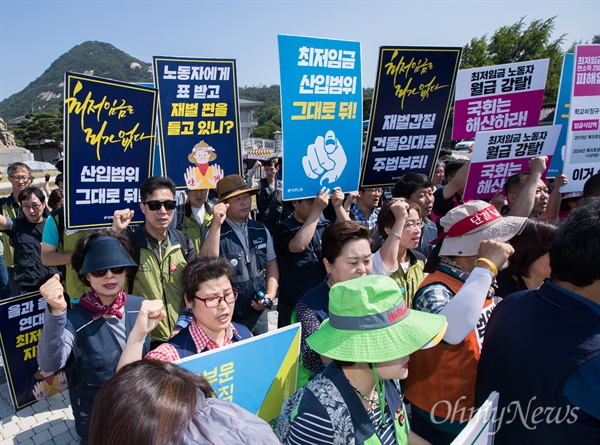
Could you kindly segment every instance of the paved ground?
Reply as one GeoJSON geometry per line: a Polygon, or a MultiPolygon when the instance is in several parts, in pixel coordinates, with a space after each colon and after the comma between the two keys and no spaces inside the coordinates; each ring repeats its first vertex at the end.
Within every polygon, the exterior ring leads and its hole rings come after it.
{"type": "MultiPolygon", "coordinates": [[[[15,413],[12,404],[2,362],[0,360],[0,445],[19,444],[28,445],[74,445],[79,444],[79,439],[75,431],[73,416],[67,391],[52,396],[46,400],[37,402],[15,413]]],[[[273,309],[269,314],[269,330],[277,329],[277,312],[273,309]]]]}

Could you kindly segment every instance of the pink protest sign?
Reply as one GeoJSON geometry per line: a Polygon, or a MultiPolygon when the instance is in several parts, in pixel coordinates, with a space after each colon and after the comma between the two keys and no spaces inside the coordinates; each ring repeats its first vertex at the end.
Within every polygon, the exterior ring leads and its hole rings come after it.
{"type": "Polygon", "coordinates": [[[549,59],[537,60],[462,70],[458,71],[452,138],[456,140],[473,137],[480,131],[490,131],[514,128],[538,126],[543,99],[549,59]]]}
{"type": "Polygon", "coordinates": [[[560,131],[560,126],[533,127],[498,131],[481,132],[477,133],[464,194],[464,201],[491,198],[497,190],[502,190],[504,183],[508,177],[529,170],[528,163],[531,158],[546,155],[549,159],[547,164],[549,167],[551,158],[554,152],[560,131]]]}

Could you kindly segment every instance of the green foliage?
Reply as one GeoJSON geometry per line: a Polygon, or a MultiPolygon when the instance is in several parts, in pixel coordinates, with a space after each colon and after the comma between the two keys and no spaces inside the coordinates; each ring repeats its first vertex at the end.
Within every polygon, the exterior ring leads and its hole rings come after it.
{"type": "Polygon", "coordinates": [[[365,120],[369,120],[372,106],[373,93],[374,89],[372,88],[363,88],[363,104],[362,117],[363,121],[365,120]]]}
{"type": "Polygon", "coordinates": [[[563,56],[561,45],[564,41],[565,34],[553,40],[552,36],[555,26],[554,22],[556,17],[545,20],[533,20],[527,27],[523,17],[513,25],[501,27],[488,39],[487,34],[480,38],[474,38],[464,47],[461,65],[462,69],[540,59],[549,58],[550,60],[545,92],[544,102],[551,103],[556,101],[563,56]]]}
{"type": "Polygon", "coordinates": [[[63,118],[62,113],[56,113],[42,112],[40,113],[28,113],[18,127],[13,128],[14,135],[16,140],[19,145],[34,145],[40,146],[43,140],[62,141],[63,135],[63,118]]]}
{"type": "Polygon", "coordinates": [[[268,106],[264,106],[255,114],[258,124],[258,126],[253,129],[252,136],[258,138],[273,139],[273,133],[276,131],[281,131],[281,107],[278,105],[272,105],[268,106]]]}
{"type": "Polygon", "coordinates": [[[95,76],[108,78],[128,82],[152,82],[151,65],[132,57],[111,45],[107,43],[89,41],[76,46],[53,62],[45,72],[22,91],[7,98],[0,103],[0,114],[6,121],[29,113],[48,112],[52,113],[57,112],[62,108],[64,89],[63,85],[65,72],[91,73],[95,76]],[[135,62],[140,65],[140,68],[131,68],[131,64],[135,62]]]}
{"type": "Polygon", "coordinates": [[[262,85],[258,86],[248,86],[239,88],[239,96],[244,99],[264,102],[263,107],[276,106],[280,106],[280,86],[275,84],[270,86],[266,86],[262,85]]]}

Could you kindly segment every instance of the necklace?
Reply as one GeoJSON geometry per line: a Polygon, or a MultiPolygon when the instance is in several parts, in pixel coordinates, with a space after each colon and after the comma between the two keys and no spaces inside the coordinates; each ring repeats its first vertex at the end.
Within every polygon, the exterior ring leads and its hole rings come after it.
{"type": "Polygon", "coordinates": [[[372,399],[371,399],[367,397],[357,388],[348,380],[348,382],[350,385],[361,398],[366,401],[374,405],[379,405],[379,401],[378,398],[372,399]]]}

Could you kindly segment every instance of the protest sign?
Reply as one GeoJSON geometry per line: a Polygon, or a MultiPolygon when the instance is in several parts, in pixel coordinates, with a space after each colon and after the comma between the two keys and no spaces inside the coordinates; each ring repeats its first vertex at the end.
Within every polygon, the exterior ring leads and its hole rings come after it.
{"type": "Polygon", "coordinates": [[[589,178],[600,171],[600,45],[578,45],[575,50],[573,82],[568,127],[566,153],[563,171],[569,182],[561,188],[561,193],[582,191],[585,183],[589,178]]]}
{"type": "Polygon", "coordinates": [[[556,149],[546,177],[553,178],[562,173],[562,171],[566,149],[566,145],[568,130],[569,114],[573,76],[573,71],[574,55],[567,53],[564,56],[559,87],[554,119],[554,125],[562,125],[556,149]]]}
{"type": "Polygon", "coordinates": [[[332,189],[339,186],[343,191],[357,190],[360,166],[362,139],[362,97],[360,43],[347,41],[283,35],[278,36],[280,65],[283,142],[283,199],[288,200],[315,197],[323,186],[332,189]]]}
{"type": "Polygon", "coordinates": [[[59,392],[67,388],[67,381],[64,373],[48,373],[41,371],[38,367],[36,359],[38,342],[44,321],[44,311],[46,307],[46,301],[38,291],[0,301],[0,345],[2,349],[2,357],[12,403],[16,410],[20,409],[59,392]]]}
{"type": "Polygon", "coordinates": [[[457,80],[452,139],[456,140],[475,137],[475,132],[538,126],[542,106],[549,59],[538,60],[459,70],[457,80]]]}
{"type": "Polygon", "coordinates": [[[235,59],[208,59],[161,57],[154,57],[154,70],[155,84],[159,91],[159,115],[160,141],[164,175],[172,178],[178,188],[200,189],[215,188],[218,180],[227,175],[241,173],[238,91],[235,59]]]}
{"type": "Polygon", "coordinates": [[[560,131],[560,126],[542,126],[498,131],[478,132],[476,137],[464,193],[464,200],[484,199],[492,197],[496,191],[502,189],[507,178],[515,174],[529,170],[528,163],[531,158],[542,156],[548,156],[550,160],[554,152],[560,131]]]}
{"type": "MultiPolygon", "coordinates": [[[[109,227],[115,210],[136,207],[139,200],[139,185],[152,173],[151,156],[155,141],[155,120],[157,93],[155,89],[111,80],[66,72],[65,77],[64,125],[65,156],[64,199],[66,229],[85,229],[109,227]]],[[[140,218],[131,223],[141,223],[140,218]]]]}
{"type": "Polygon", "coordinates": [[[217,397],[231,401],[257,415],[269,423],[278,418],[282,403],[295,392],[300,342],[300,324],[296,324],[220,348],[180,360],[178,364],[192,372],[205,376],[212,385],[217,397]]]}
{"type": "Polygon", "coordinates": [[[449,110],[462,48],[400,47],[380,47],[376,85],[374,89],[372,106],[365,159],[362,170],[361,187],[388,186],[394,184],[400,175],[410,172],[422,173],[430,177],[442,139],[449,110]]]}

